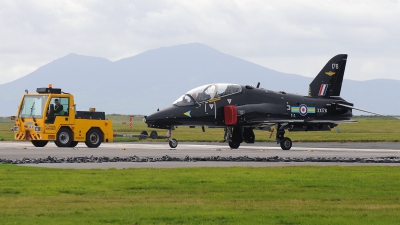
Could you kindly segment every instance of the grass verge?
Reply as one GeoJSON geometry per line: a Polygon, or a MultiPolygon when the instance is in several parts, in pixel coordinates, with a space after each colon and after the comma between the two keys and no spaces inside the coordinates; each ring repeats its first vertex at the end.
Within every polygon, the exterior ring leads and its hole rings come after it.
{"type": "MultiPolygon", "coordinates": [[[[352,124],[341,124],[330,131],[312,132],[286,132],[285,136],[289,137],[295,142],[299,141],[302,142],[400,142],[400,120],[390,117],[370,117],[364,116],[353,118],[359,122],[352,124]]],[[[221,128],[206,128],[206,132],[202,132],[201,127],[190,128],[188,127],[178,127],[173,133],[173,137],[182,142],[186,141],[201,142],[220,142],[223,140],[224,130],[221,128]]],[[[129,116],[123,115],[117,115],[107,115],[107,119],[113,120],[113,129],[115,133],[126,134],[139,134],[143,131],[151,131],[143,121],[143,116],[134,116],[132,122],[132,128],[130,128],[129,116]]],[[[0,141],[13,141],[14,139],[11,129],[13,125],[12,121],[8,118],[0,118],[0,141]]],[[[271,136],[270,132],[255,130],[255,142],[273,142],[275,138],[275,131],[271,136]]],[[[139,141],[139,138],[124,138],[120,137],[113,140],[117,142],[128,142],[139,141]]],[[[166,136],[166,130],[155,129],[160,136],[166,136]]],[[[146,141],[155,141],[160,142],[166,140],[158,140],[146,139],[146,141]]]]}
{"type": "Polygon", "coordinates": [[[220,168],[131,169],[112,169],[102,170],[98,169],[80,170],[25,167],[10,165],[0,165],[0,210],[1,224],[397,224],[400,219],[400,193],[398,189],[400,185],[400,167],[336,166],[323,167],[319,166],[289,167],[242,168],[238,167],[220,168]]]}

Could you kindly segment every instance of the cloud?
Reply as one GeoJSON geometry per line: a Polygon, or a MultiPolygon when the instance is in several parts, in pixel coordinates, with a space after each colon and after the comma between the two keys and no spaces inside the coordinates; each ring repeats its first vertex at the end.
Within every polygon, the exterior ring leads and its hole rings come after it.
{"type": "Polygon", "coordinates": [[[42,0],[34,1],[9,1],[0,1],[0,84],[16,79],[51,61],[70,53],[102,57],[113,60],[129,57],[150,49],[194,42],[204,43],[225,53],[236,56],[279,71],[310,76],[314,76],[330,58],[337,54],[349,53],[349,61],[346,73],[346,78],[363,80],[383,77],[397,79],[396,68],[400,58],[398,40],[400,36],[400,28],[397,24],[400,19],[400,1],[355,1],[318,1],[314,0],[304,1],[264,1],[260,0],[240,1],[215,0],[195,1],[172,0],[128,1],[119,0],[113,1],[42,0]]]}

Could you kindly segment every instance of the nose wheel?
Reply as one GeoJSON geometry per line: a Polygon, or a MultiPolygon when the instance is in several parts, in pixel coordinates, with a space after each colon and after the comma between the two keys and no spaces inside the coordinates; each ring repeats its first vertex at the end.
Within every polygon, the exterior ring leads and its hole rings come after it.
{"type": "Polygon", "coordinates": [[[167,133],[168,143],[169,141],[169,146],[172,148],[176,148],[178,145],[178,141],[176,139],[172,138],[172,128],[170,128],[167,133]]]}
{"type": "Polygon", "coordinates": [[[176,148],[178,145],[178,141],[176,139],[173,138],[168,140],[169,142],[169,146],[172,148],[176,148]]]}

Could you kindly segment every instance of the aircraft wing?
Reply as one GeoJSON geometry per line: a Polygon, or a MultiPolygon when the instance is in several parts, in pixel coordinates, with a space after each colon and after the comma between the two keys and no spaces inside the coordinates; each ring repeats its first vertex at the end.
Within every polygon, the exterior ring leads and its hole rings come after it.
{"type": "Polygon", "coordinates": [[[312,120],[314,119],[308,120],[286,120],[278,119],[280,120],[275,120],[257,121],[248,121],[249,124],[271,125],[273,125],[277,123],[285,123],[289,124],[298,123],[304,124],[302,123],[324,123],[322,124],[330,123],[334,124],[347,123],[357,123],[357,121],[353,120],[312,120]]]}
{"type": "Polygon", "coordinates": [[[351,120],[316,120],[306,121],[305,119],[305,123],[332,123],[336,124],[347,123],[356,123],[359,121],[351,120]]]}

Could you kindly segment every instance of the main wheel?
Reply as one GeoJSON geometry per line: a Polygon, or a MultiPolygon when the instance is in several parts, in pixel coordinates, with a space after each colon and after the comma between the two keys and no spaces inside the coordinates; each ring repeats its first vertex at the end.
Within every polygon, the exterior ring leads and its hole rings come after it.
{"type": "Polygon", "coordinates": [[[69,147],[73,147],[72,148],[76,146],[78,143],[78,141],[71,141],[71,145],[70,143],[69,147]]]}
{"type": "Polygon", "coordinates": [[[284,150],[290,150],[292,146],[292,142],[290,138],[285,137],[285,139],[284,137],[280,144],[283,151],[284,150]]]}
{"type": "Polygon", "coordinates": [[[87,132],[86,137],[86,139],[85,144],[90,148],[96,148],[101,145],[102,139],[102,133],[97,129],[91,129],[87,132]]]}
{"type": "Polygon", "coordinates": [[[239,142],[229,142],[229,145],[231,149],[235,149],[239,148],[240,144],[239,142]]]}
{"type": "Polygon", "coordinates": [[[176,139],[173,139],[169,140],[169,146],[172,148],[176,148],[178,144],[178,141],[176,139]]]}
{"type": "Polygon", "coordinates": [[[48,141],[46,140],[47,141],[43,140],[33,140],[31,141],[32,143],[35,147],[43,147],[47,145],[48,141]]]}
{"type": "Polygon", "coordinates": [[[71,131],[67,128],[62,128],[58,131],[57,136],[55,142],[55,144],[59,147],[69,147],[72,141],[72,135],[71,131]]]}

